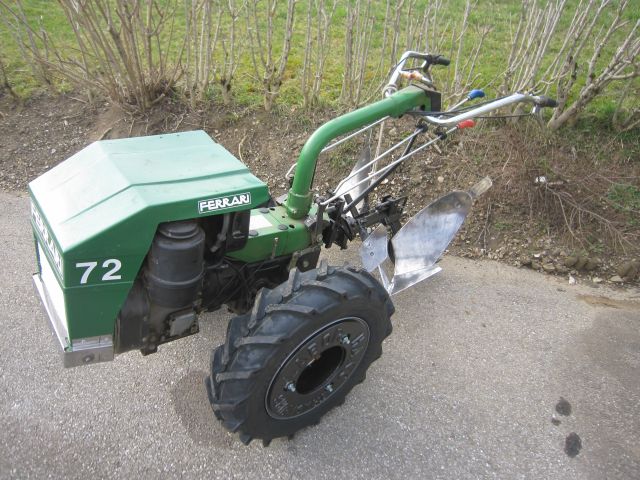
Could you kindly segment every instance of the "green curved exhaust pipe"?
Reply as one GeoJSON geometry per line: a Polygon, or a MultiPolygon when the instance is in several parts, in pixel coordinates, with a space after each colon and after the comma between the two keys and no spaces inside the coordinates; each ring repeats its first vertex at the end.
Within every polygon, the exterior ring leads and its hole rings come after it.
{"type": "Polygon", "coordinates": [[[409,86],[384,99],[343,115],[324,124],[313,133],[302,148],[297,163],[293,183],[288,195],[286,206],[288,215],[295,219],[302,218],[308,214],[312,200],[311,188],[318,158],[322,149],[334,139],[347,133],[372,123],[386,116],[397,117],[416,107],[423,107],[429,110],[429,98],[425,91],[415,86],[409,86]]]}

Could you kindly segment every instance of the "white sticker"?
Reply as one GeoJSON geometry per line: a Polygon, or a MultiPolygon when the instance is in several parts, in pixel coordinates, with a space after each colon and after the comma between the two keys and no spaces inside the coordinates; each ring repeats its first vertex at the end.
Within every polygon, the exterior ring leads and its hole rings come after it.
{"type": "Polygon", "coordinates": [[[272,223],[264,216],[261,214],[257,214],[250,217],[250,221],[249,230],[257,230],[265,228],[273,227],[272,223]]]}

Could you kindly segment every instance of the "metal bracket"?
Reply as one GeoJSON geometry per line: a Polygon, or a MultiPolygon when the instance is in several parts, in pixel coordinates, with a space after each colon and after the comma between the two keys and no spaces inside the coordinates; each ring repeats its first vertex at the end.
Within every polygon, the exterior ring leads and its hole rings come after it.
{"type": "MultiPolygon", "coordinates": [[[[310,254],[319,253],[321,249],[321,245],[314,245],[307,248],[293,253],[290,261],[288,267],[289,271],[296,267],[301,258],[305,256],[310,254]]],[[[302,265],[303,269],[308,266],[302,265]]]]}

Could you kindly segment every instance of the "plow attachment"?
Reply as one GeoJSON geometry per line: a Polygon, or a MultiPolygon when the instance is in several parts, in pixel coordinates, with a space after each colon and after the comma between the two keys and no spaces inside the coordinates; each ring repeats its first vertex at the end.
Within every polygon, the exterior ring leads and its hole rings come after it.
{"type": "Polygon", "coordinates": [[[409,220],[405,224],[389,242],[386,226],[380,225],[364,240],[360,253],[364,268],[368,271],[379,270],[383,284],[391,295],[406,289],[437,273],[441,270],[436,264],[460,228],[471,208],[474,199],[489,189],[493,183],[486,177],[467,191],[454,191],[434,201],[409,220]],[[390,280],[387,272],[389,264],[393,264],[393,274],[390,280]]]}

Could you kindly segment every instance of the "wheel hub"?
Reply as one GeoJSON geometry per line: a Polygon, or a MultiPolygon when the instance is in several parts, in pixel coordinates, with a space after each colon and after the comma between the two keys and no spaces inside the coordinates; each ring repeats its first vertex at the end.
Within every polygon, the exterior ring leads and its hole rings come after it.
{"type": "Polygon", "coordinates": [[[281,419],[297,417],[316,408],[338,392],[351,377],[363,358],[369,342],[369,329],[367,323],[355,316],[336,321],[315,332],[295,348],[278,369],[267,392],[266,401],[266,408],[270,416],[281,419]]]}

